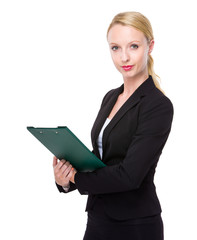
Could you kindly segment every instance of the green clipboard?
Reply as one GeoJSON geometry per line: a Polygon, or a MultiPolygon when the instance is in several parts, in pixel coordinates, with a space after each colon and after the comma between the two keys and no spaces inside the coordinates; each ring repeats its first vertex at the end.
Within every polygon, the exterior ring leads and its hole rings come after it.
{"type": "Polygon", "coordinates": [[[46,128],[41,128],[27,127],[27,130],[35,136],[45,147],[59,159],[64,159],[70,162],[77,170],[77,171],[84,172],[90,172],[103,167],[106,165],[90,151],[72,132],[68,127],[46,128]]]}

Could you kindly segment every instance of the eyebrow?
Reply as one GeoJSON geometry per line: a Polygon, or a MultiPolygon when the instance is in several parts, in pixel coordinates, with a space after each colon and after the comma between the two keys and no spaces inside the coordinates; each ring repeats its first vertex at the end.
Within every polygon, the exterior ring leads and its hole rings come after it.
{"type": "MultiPolygon", "coordinates": [[[[132,41],[127,44],[130,44],[134,42],[136,42],[141,43],[139,42],[141,41],[135,40],[132,41]]],[[[113,42],[108,44],[114,45],[112,44],[118,44],[113,42]]]]}

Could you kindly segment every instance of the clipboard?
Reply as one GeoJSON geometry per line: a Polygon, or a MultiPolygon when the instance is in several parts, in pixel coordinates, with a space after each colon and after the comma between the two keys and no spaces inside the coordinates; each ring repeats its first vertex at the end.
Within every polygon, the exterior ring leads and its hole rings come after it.
{"type": "Polygon", "coordinates": [[[41,128],[27,127],[27,130],[35,137],[53,154],[60,160],[65,159],[65,160],[70,162],[79,172],[90,172],[103,167],[106,165],[90,151],[74,134],[68,127],[46,128],[41,128]]]}

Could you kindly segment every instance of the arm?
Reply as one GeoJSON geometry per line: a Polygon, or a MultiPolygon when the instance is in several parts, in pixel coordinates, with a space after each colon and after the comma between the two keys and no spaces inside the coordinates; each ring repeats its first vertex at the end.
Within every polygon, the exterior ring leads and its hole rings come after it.
{"type": "Polygon", "coordinates": [[[75,183],[78,189],[81,194],[101,194],[121,192],[133,190],[139,188],[142,182],[151,168],[156,166],[157,162],[170,132],[173,113],[173,108],[171,102],[164,96],[160,101],[148,104],[144,104],[143,108],[139,117],[138,127],[134,136],[133,137],[125,157],[119,164],[111,166],[107,166],[91,173],[76,173],[75,178],[75,183]]]}

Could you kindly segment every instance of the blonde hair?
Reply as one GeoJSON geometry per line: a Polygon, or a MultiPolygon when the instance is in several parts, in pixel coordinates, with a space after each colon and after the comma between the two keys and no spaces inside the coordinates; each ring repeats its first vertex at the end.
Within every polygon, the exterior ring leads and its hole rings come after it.
{"type": "MultiPolygon", "coordinates": [[[[146,38],[148,43],[150,43],[150,41],[154,39],[152,27],[150,21],[142,14],[138,12],[124,12],[116,15],[113,19],[108,29],[107,34],[108,35],[110,29],[116,24],[120,24],[126,26],[130,26],[135,28],[143,33],[146,38]]],[[[154,72],[154,61],[151,55],[149,55],[148,62],[148,72],[152,77],[155,85],[158,89],[164,93],[160,86],[159,80],[160,80],[159,76],[154,72]]]]}

